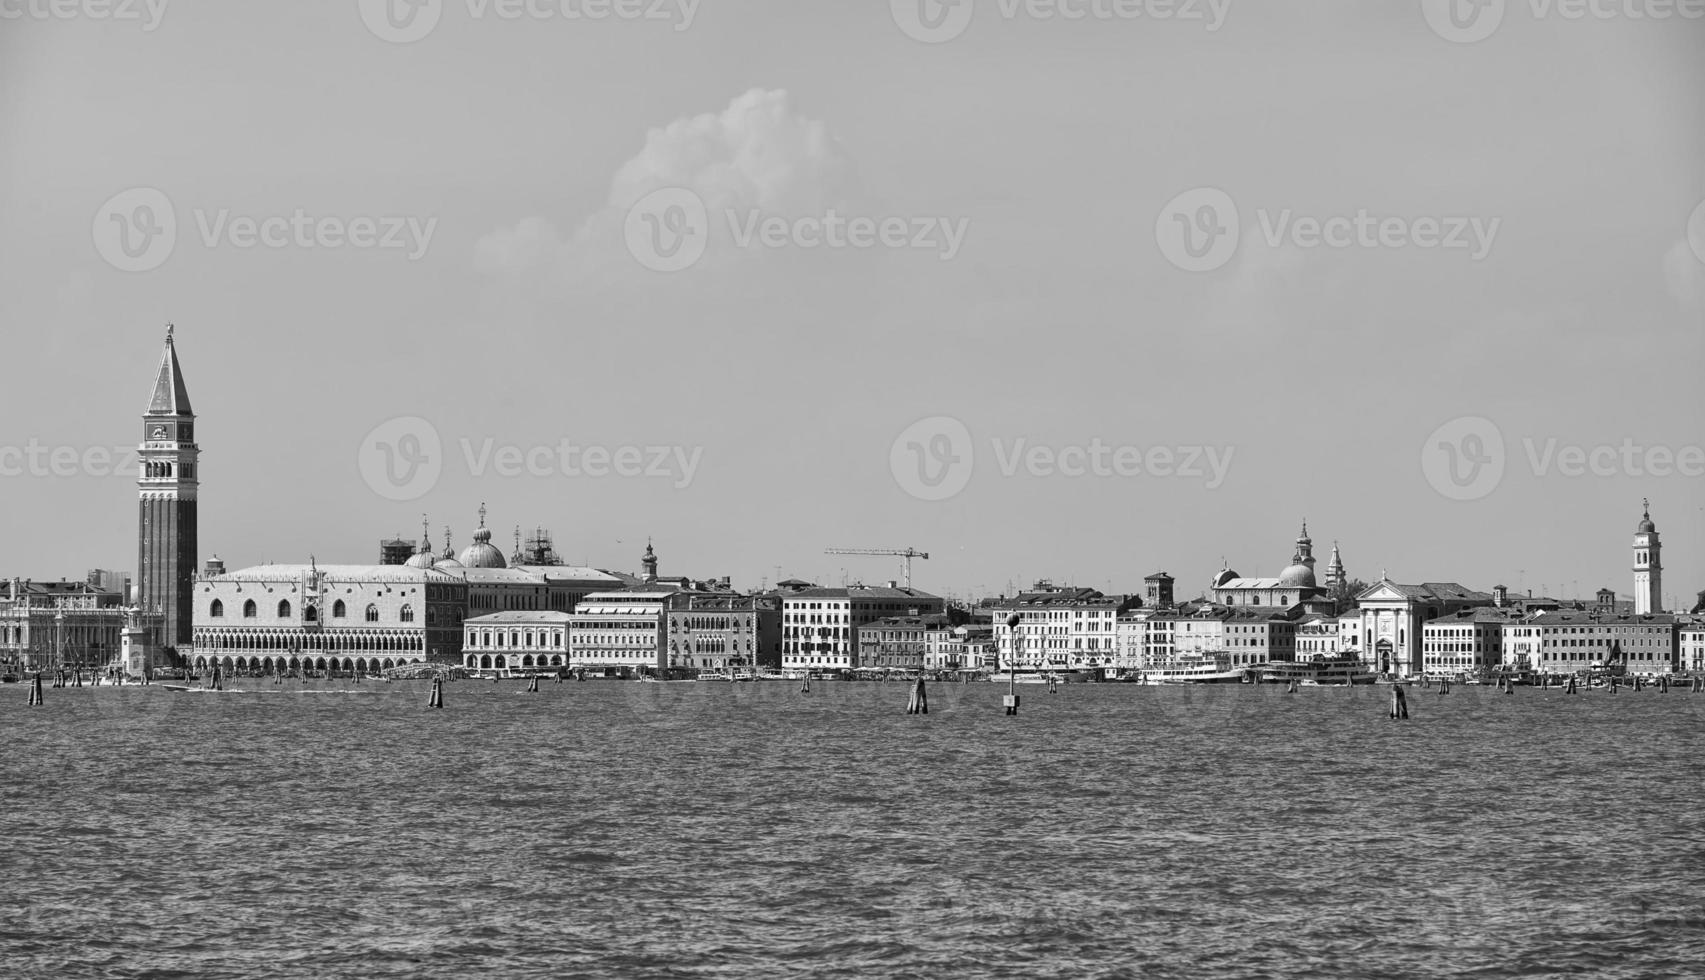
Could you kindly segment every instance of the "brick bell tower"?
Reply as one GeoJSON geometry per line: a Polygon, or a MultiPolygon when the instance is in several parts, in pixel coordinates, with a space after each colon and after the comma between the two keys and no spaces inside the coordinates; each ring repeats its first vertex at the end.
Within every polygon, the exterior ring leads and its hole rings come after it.
{"type": "Polygon", "coordinates": [[[198,463],[199,449],[195,442],[194,417],[175,350],[172,325],[167,326],[164,351],[143,425],[143,435],[139,450],[139,559],[136,601],[143,611],[164,616],[159,645],[187,655],[192,644],[194,584],[198,558],[197,531],[198,463]]]}

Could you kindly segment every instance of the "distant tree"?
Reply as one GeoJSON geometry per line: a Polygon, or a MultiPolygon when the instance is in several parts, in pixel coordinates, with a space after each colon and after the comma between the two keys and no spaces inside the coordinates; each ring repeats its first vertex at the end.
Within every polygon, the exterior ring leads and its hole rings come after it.
{"type": "Polygon", "coordinates": [[[1369,583],[1357,578],[1346,581],[1343,585],[1335,587],[1328,592],[1328,597],[1332,599],[1340,612],[1345,612],[1354,607],[1355,597],[1369,588],[1369,583]]]}

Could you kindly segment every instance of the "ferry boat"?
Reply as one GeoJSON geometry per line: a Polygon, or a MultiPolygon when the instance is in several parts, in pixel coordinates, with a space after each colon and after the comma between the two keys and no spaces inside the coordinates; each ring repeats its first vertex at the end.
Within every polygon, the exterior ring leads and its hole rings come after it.
{"type": "Polygon", "coordinates": [[[1375,684],[1378,675],[1367,669],[1358,659],[1351,657],[1334,657],[1291,663],[1270,663],[1261,670],[1260,679],[1262,683],[1289,684],[1293,679],[1303,686],[1342,686],[1350,684],[1375,684]]]}
{"type": "Polygon", "coordinates": [[[1232,667],[1229,654],[1215,652],[1202,654],[1187,654],[1145,670],[1140,683],[1151,685],[1190,684],[1230,684],[1243,683],[1247,671],[1232,667]]]}

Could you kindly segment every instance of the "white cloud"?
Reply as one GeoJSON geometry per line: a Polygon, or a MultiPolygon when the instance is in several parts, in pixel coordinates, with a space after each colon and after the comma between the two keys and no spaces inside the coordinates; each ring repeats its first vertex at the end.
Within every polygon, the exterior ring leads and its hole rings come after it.
{"type": "Polygon", "coordinates": [[[535,215],[482,237],[476,244],[476,267],[504,285],[515,286],[531,282],[544,292],[563,292],[610,282],[612,276],[645,276],[625,249],[623,227],[629,208],[647,195],[663,188],[684,188],[699,195],[712,217],[713,236],[724,210],[816,215],[831,207],[846,208],[851,190],[851,161],[823,123],[796,113],[785,91],[754,89],[734,99],[723,111],[679,119],[650,131],[640,152],[621,166],[613,177],[605,208],[587,217],[571,234],[562,235],[549,220],[535,215]]]}

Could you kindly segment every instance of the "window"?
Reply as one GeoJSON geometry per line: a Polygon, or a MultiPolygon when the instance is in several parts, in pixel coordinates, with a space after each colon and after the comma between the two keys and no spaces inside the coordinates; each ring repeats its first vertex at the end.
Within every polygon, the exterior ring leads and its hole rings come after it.
{"type": "Polygon", "coordinates": [[[407,623],[413,623],[415,617],[412,605],[405,604],[402,608],[400,614],[400,621],[407,623]]]}
{"type": "Polygon", "coordinates": [[[364,618],[366,623],[377,623],[379,620],[379,611],[376,605],[371,604],[366,608],[364,618]]]}
{"type": "Polygon", "coordinates": [[[282,619],[290,618],[292,614],[292,608],[289,600],[281,600],[278,605],[277,610],[278,617],[282,619]]]}
{"type": "Polygon", "coordinates": [[[257,617],[257,609],[256,604],[252,599],[245,602],[242,616],[246,619],[252,619],[257,617]]]}
{"type": "Polygon", "coordinates": [[[216,599],[210,604],[209,613],[210,618],[223,618],[224,614],[224,609],[222,601],[216,599]]]}
{"type": "Polygon", "coordinates": [[[318,617],[317,608],[312,605],[307,605],[305,609],[304,617],[306,622],[313,623],[318,621],[318,617]]]}
{"type": "Polygon", "coordinates": [[[332,614],[334,619],[342,619],[346,617],[346,604],[341,600],[337,600],[334,605],[332,614]]]}

